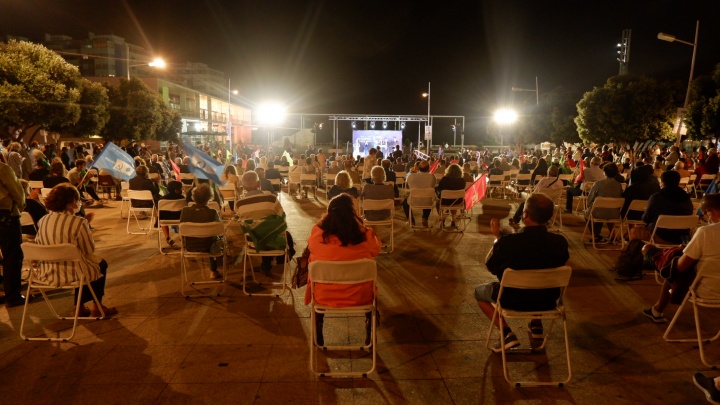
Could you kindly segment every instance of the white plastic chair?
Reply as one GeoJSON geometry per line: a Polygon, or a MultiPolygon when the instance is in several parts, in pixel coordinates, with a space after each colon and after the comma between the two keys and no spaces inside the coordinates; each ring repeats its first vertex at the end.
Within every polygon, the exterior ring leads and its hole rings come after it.
{"type": "MultiPolygon", "coordinates": [[[[21,227],[30,226],[37,232],[37,228],[31,215],[27,211],[22,211],[20,218],[20,223],[21,227]]],[[[34,241],[35,235],[31,234],[27,234],[23,233],[22,236],[23,242],[30,241],[34,241]]]]}
{"type": "Polygon", "coordinates": [[[324,173],[324,180],[326,195],[326,199],[328,199],[328,195],[331,188],[335,183],[335,174],[332,174],[324,173]]]}
{"type": "Polygon", "coordinates": [[[176,220],[160,219],[161,212],[181,212],[184,207],[188,205],[185,199],[171,200],[161,200],[158,201],[158,224],[157,228],[158,232],[158,248],[162,254],[169,254],[162,249],[162,238],[164,235],[162,231],[162,226],[178,226],[180,223],[179,219],[176,220]]]}
{"type": "Polygon", "coordinates": [[[459,232],[463,233],[466,225],[463,215],[465,211],[465,189],[461,190],[445,190],[441,191],[439,210],[441,230],[448,231],[444,224],[446,216],[450,215],[452,218],[452,211],[459,211],[455,218],[458,233],[459,232]],[[451,204],[444,204],[443,200],[454,200],[451,204]],[[462,226],[458,226],[459,222],[462,226]]]}
{"type": "Polygon", "coordinates": [[[180,180],[183,184],[183,192],[187,193],[190,189],[191,190],[194,184],[196,178],[194,174],[190,173],[181,173],[179,174],[180,180]]]}
{"type": "Polygon", "coordinates": [[[126,227],[126,232],[129,234],[148,234],[153,231],[153,227],[155,220],[155,203],[151,191],[147,190],[128,190],[128,198],[129,200],[146,201],[152,202],[152,207],[133,207],[132,201],[130,202],[126,227]],[[150,220],[149,224],[147,228],[142,227],[136,213],[142,213],[149,214],[150,220]],[[146,232],[131,232],[129,228],[132,217],[134,218],[137,225],[140,230],[146,232]]]}
{"type": "Polygon", "coordinates": [[[245,245],[243,251],[243,293],[248,296],[272,296],[279,297],[284,294],[287,289],[287,276],[289,265],[289,256],[287,243],[283,250],[256,250],[256,249],[251,237],[246,232],[245,237],[245,245]],[[255,293],[247,291],[248,279],[248,267],[250,273],[251,281],[256,284],[262,286],[263,284],[256,279],[254,268],[252,261],[252,257],[270,257],[283,258],[283,270],[282,277],[280,282],[274,282],[266,283],[272,286],[281,286],[282,289],[280,293],[272,290],[266,293],[255,293]]]}
{"type": "MultiPolygon", "coordinates": [[[[720,265],[713,263],[713,267],[701,270],[696,276],[686,295],[665,332],[663,338],[668,342],[684,342],[697,343],[699,348],[700,358],[703,364],[714,369],[717,367],[717,364],[711,364],[706,358],[704,346],[707,343],[713,342],[720,338],[720,331],[710,339],[702,337],[702,330],[700,320],[699,308],[720,308],[720,295],[713,295],[701,296],[698,292],[698,287],[703,283],[712,283],[716,285],[720,284],[720,265]],[[692,303],[693,307],[694,320],[696,329],[696,338],[679,338],[673,339],[669,338],[670,333],[679,318],[685,306],[688,302],[692,303]]],[[[712,291],[712,289],[707,290],[712,291]]]]}
{"type": "Polygon", "coordinates": [[[289,172],[288,177],[288,194],[290,194],[290,192],[291,188],[295,187],[296,191],[297,192],[301,192],[302,188],[301,183],[301,173],[299,168],[292,172],[289,172]]]}
{"type": "Polygon", "coordinates": [[[389,250],[385,251],[385,253],[391,253],[394,248],[394,199],[375,200],[371,199],[362,199],[362,215],[365,226],[381,226],[386,225],[390,227],[390,237],[389,250]],[[366,211],[377,211],[380,210],[389,210],[390,213],[388,218],[377,220],[368,220],[365,216],[366,211]]]}
{"type": "MultiPolygon", "coordinates": [[[[544,350],[556,320],[561,320],[563,326],[568,375],[564,381],[513,381],[508,370],[507,358],[507,351],[505,347],[505,335],[499,332],[504,377],[511,384],[518,386],[545,386],[556,385],[560,387],[568,383],[571,379],[572,375],[566,312],[563,299],[573,271],[568,265],[552,269],[526,270],[506,269],[503,274],[492,320],[486,343],[486,348],[491,349],[490,344],[496,319],[501,316],[499,320],[501,332],[506,325],[504,320],[511,319],[551,320],[550,326],[546,328],[544,339],[541,345],[530,350],[531,353],[544,350]],[[560,288],[560,294],[555,309],[543,311],[519,311],[508,309],[502,307],[502,297],[505,288],[526,289],[541,289],[560,288]]],[[[513,349],[512,353],[527,353],[528,351],[513,349]]]]}
{"type": "Polygon", "coordinates": [[[590,228],[591,232],[592,246],[597,250],[623,250],[624,246],[623,219],[620,215],[620,210],[624,204],[624,198],[597,197],[594,201],[585,226],[581,239],[583,241],[586,233],[590,228]],[[600,248],[596,246],[594,227],[596,222],[608,225],[612,224],[617,226],[618,230],[612,229],[616,236],[620,234],[620,239],[621,243],[619,248],[600,248]],[[596,211],[602,209],[607,210],[616,209],[618,213],[617,218],[608,219],[598,218],[595,217],[596,211]]]}
{"type": "Polygon", "coordinates": [[[218,186],[218,191],[224,200],[222,209],[225,205],[229,206],[229,201],[233,201],[234,205],[237,200],[238,196],[237,195],[237,191],[235,186],[232,182],[227,184],[218,186]]]}
{"type": "Polygon", "coordinates": [[[341,377],[365,377],[376,370],[377,355],[377,265],[374,259],[361,259],[352,261],[314,261],[309,264],[309,284],[311,299],[311,321],[310,367],[313,373],[320,376],[341,377]],[[316,314],[333,315],[364,315],[371,312],[371,339],[369,345],[360,344],[331,346],[332,345],[318,346],[315,324],[316,314]],[[320,349],[324,351],[329,350],[370,350],[372,358],[372,367],[366,371],[342,372],[318,372],[317,361],[317,352],[320,349]],[[361,305],[345,307],[330,306],[316,300],[315,293],[319,285],[330,284],[356,285],[371,282],[372,300],[361,305]]]}
{"type": "Polygon", "coordinates": [[[420,228],[413,225],[413,210],[418,209],[430,209],[432,211],[435,207],[436,194],[434,188],[411,188],[409,196],[407,200],[409,207],[409,214],[408,225],[410,225],[413,230],[420,228]]]}
{"type": "Polygon", "coordinates": [[[222,222],[195,223],[189,222],[183,222],[179,224],[179,233],[181,237],[181,294],[187,298],[192,297],[218,296],[222,294],[226,282],[227,270],[227,264],[226,247],[215,253],[187,251],[187,237],[198,238],[219,237],[223,244],[226,242],[225,229],[222,222]],[[216,280],[208,279],[204,271],[200,270],[201,276],[199,281],[191,281],[188,275],[188,259],[211,259],[209,258],[222,259],[222,263],[221,278],[216,280]],[[204,287],[218,285],[219,289],[213,293],[209,294],[200,292],[196,286],[204,287]],[[189,286],[200,293],[192,295],[186,292],[186,286],[189,286]]]}
{"type": "MultiPolygon", "coordinates": [[[[698,225],[699,219],[696,215],[684,215],[680,216],[670,215],[660,215],[657,220],[654,228],[649,240],[643,242],[652,244],[661,249],[676,247],[676,244],[666,244],[658,243],[655,238],[658,229],[684,230],[688,230],[689,233],[688,240],[689,241],[698,225]]],[[[655,275],[656,282],[663,285],[663,281],[656,270],[655,275]]]]}
{"type": "Polygon", "coordinates": [[[530,191],[533,189],[533,185],[529,184],[532,176],[530,173],[522,174],[518,173],[515,178],[514,188],[516,195],[520,198],[523,191],[527,192],[529,189],[530,191]],[[519,184],[520,180],[524,182],[524,184],[519,184]]]}
{"type": "Polygon", "coordinates": [[[487,190],[487,194],[491,199],[495,199],[493,195],[493,192],[501,191],[503,199],[505,196],[505,175],[489,175],[488,179],[487,190]]]}
{"type": "Polygon", "coordinates": [[[563,188],[558,188],[554,189],[543,189],[538,191],[547,196],[553,201],[554,207],[554,213],[549,225],[550,227],[554,228],[556,222],[559,222],[559,227],[557,227],[557,232],[562,232],[563,223],[562,210],[562,196],[563,188]]]}
{"type": "Polygon", "coordinates": [[[314,197],[317,201],[317,178],[316,174],[310,173],[301,173],[300,176],[301,187],[305,189],[310,188],[313,190],[314,197]]]}
{"type": "Polygon", "coordinates": [[[703,194],[708,187],[709,187],[712,182],[712,181],[716,179],[717,175],[713,174],[703,174],[695,188],[695,190],[696,198],[700,198],[698,196],[703,194]]]}
{"type": "Polygon", "coordinates": [[[41,198],[43,201],[44,202],[47,197],[50,193],[52,189],[53,188],[41,188],[40,191],[41,198]]]}
{"type": "Polygon", "coordinates": [[[639,225],[643,226],[645,225],[644,221],[640,220],[632,220],[627,218],[631,212],[643,212],[647,209],[648,200],[632,200],[630,203],[623,219],[625,226],[626,230],[629,232],[631,225],[639,225]]]}
{"type": "MultiPolygon", "coordinates": [[[[128,195],[129,187],[129,183],[125,181],[121,181],[120,186],[121,184],[121,194],[120,215],[121,219],[127,218],[123,216],[123,211],[126,203],[128,207],[132,204],[128,195]]],[[[129,211],[128,213],[128,218],[129,216],[129,211]]]]}
{"type": "Polygon", "coordinates": [[[582,193],[581,195],[574,197],[577,199],[577,203],[575,211],[580,212],[585,211],[587,207],[587,203],[588,195],[593,186],[594,186],[595,182],[583,181],[581,185],[581,189],[582,193]]]}
{"type": "Polygon", "coordinates": [[[78,264],[82,257],[80,252],[76,245],[68,243],[52,245],[39,245],[34,243],[26,242],[21,245],[25,259],[31,262],[35,261],[53,264],[52,271],[59,271],[60,267],[68,266],[68,262],[75,262],[77,271],[74,278],[76,281],[60,286],[50,286],[35,280],[35,270],[31,268],[28,280],[28,285],[20,329],[20,337],[25,340],[59,341],[66,342],[74,337],[79,319],[103,319],[105,315],[101,304],[88,280],[88,275],[80,269],[78,264]],[[72,331],[68,336],[60,337],[35,338],[27,337],[24,330],[29,303],[29,298],[34,291],[39,291],[53,314],[58,319],[64,320],[73,319],[72,331]],[[78,316],[81,304],[82,293],[78,294],[74,316],[66,317],[60,316],[45,292],[49,290],[66,289],[73,289],[78,288],[82,291],[83,286],[87,286],[99,308],[101,313],[101,317],[84,317],[78,316]]]}

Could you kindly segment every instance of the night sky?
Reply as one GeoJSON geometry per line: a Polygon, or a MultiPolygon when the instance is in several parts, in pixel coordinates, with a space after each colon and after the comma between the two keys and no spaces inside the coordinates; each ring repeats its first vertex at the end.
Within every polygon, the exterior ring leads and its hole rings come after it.
{"type": "Polygon", "coordinates": [[[21,35],[40,42],[44,33],[63,34],[85,39],[89,30],[98,34],[114,33],[153,51],[169,62],[202,62],[225,72],[242,95],[251,101],[280,100],[287,104],[290,112],[356,114],[427,114],[427,102],[420,95],[432,81],[432,114],[466,116],[470,121],[489,116],[501,104],[535,101],[533,92],[510,93],[511,86],[533,88],[538,75],[541,94],[558,86],[583,93],[618,73],[616,47],[624,28],[632,29],[630,72],[686,83],[693,47],[657,40],[657,33],[662,31],[692,43],[697,18],[701,20],[696,75],[708,74],[720,60],[720,0],[675,1],[659,0],[592,1],[588,0],[386,1],[274,1],[209,0],[177,1],[0,0],[0,34],[21,35]]]}

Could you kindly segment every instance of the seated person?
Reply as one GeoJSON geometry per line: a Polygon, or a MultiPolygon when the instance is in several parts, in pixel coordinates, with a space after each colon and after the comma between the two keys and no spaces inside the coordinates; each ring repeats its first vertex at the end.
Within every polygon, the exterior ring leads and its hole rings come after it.
{"type": "Polygon", "coordinates": [[[474,183],[474,179],[471,173],[471,164],[467,162],[463,164],[463,178],[466,183],[474,183]]]}
{"type": "Polygon", "coordinates": [[[86,167],[87,163],[85,159],[75,159],[75,167],[68,172],[67,176],[70,181],[78,190],[81,196],[84,200],[85,205],[89,206],[94,204],[99,207],[102,207],[102,202],[94,189],[89,184],[93,176],[92,172],[87,172],[86,167]],[[85,198],[84,193],[87,192],[93,200],[85,198]]]}
{"type": "MultiPolygon", "coordinates": [[[[183,187],[182,183],[174,180],[169,181],[167,186],[168,194],[160,198],[160,200],[182,200],[186,198],[182,193],[183,187]]],[[[158,220],[179,220],[180,218],[181,212],[167,211],[159,211],[158,216],[158,220]]],[[[162,226],[162,231],[169,246],[174,246],[174,240],[170,236],[168,226],[162,226]]]]}
{"type": "MultiPolygon", "coordinates": [[[[259,177],[255,171],[246,171],[242,177],[242,185],[245,192],[238,200],[236,204],[235,211],[241,220],[251,221],[260,220],[270,215],[275,215],[284,216],[285,215],[281,204],[273,193],[260,190],[260,181],[259,177]]],[[[272,261],[273,257],[267,256],[263,256],[262,261],[261,269],[268,277],[272,269],[272,261]]],[[[293,258],[295,253],[293,240],[290,233],[286,231],[286,236],[289,258],[293,258]]],[[[284,263],[283,259],[276,260],[278,264],[284,263]]]]}
{"type": "MultiPolygon", "coordinates": [[[[501,164],[500,160],[496,159],[493,163],[492,168],[489,170],[488,175],[488,179],[493,175],[503,175],[504,173],[502,169],[500,168],[501,164]]],[[[488,185],[500,185],[502,181],[489,181],[488,185]]]]}
{"type": "MultiPolygon", "coordinates": [[[[680,304],[693,281],[695,274],[705,270],[717,269],[720,262],[720,246],[717,242],[720,237],[720,194],[708,194],[703,197],[701,208],[708,217],[709,225],[698,228],[689,243],[684,248],[676,264],[676,270],[681,274],[676,277],[675,282],[664,281],[657,302],[652,306],[644,309],[642,313],[656,323],[662,323],[666,322],[663,312],[669,303],[680,304]],[[693,274],[683,274],[689,272],[693,274]]],[[[703,279],[698,285],[696,290],[699,297],[710,295],[717,295],[720,291],[720,285],[716,279],[703,279]]],[[[658,258],[659,249],[647,244],[643,249],[643,253],[647,256],[658,258]]],[[[654,265],[658,266],[658,261],[654,259],[654,265]]]]}
{"type": "MultiPolygon", "coordinates": [[[[459,165],[455,164],[451,164],[447,169],[445,175],[440,180],[435,188],[438,197],[440,197],[443,190],[465,190],[465,181],[462,176],[462,171],[459,165]]],[[[444,199],[438,200],[437,204],[438,212],[440,211],[440,205],[451,205],[459,203],[462,200],[454,199],[444,199]]],[[[457,210],[450,210],[451,223],[450,228],[456,228],[455,219],[457,210]]]]}
{"type": "MultiPolygon", "coordinates": [[[[361,198],[365,200],[390,200],[394,199],[394,191],[392,186],[384,184],[386,179],[385,174],[385,170],[380,166],[374,166],[371,171],[372,184],[365,184],[362,189],[361,198]]],[[[378,220],[385,220],[392,216],[392,210],[364,210],[364,218],[371,221],[378,220]]]]}
{"type": "MultiPolygon", "coordinates": [[[[345,261],[375,258],[380,252],[380,242],[372,229],[364,226],[354,207],[353,198],[345,194],[341,194],[331,199],[328,205],[327,211],[314,226],[308,239],[309,261],[324,260],[345,261]]],[[[372,301],[371,283],[346,285],[342,284],[326,284],[317,286],[314,290],[315,299],[319,304],[333,307],[363,305],[372,301]]],[[[316,318],[317,341],[320,346],[324,346],[323,327],[324,316],[317,313],[316,318]]],[[[371,323],[371,316],[369,312],[366,316],[366,345],[370,343],[371,323]]],[[[309,278],[304,301],[307,306],[311,301],[311,281],[309,278]]]]}
{"type": "MultiPolygon", "coordinates": [[[[199,223],[220,222],[219,214],[215,209],[209,208],[207,204],[210,200],[212,196],[212,191],[209,184],[202,184],[193,190],[193,200],[195,204],[191,207],[184,207],[179,218],[181,223],[186,222],[199,223]]],[[[187,251],[196,252],[210,252],[211,247],[218,240],[214,237],[198,238],[188,237],[183,242],[187,251]]],[[[209,258],[210,266],[211,278],[215,279],[221,277],[217,270],[217,262],[216,258],[209,258]]]]}
{"type": "Polygon", "coordinates": [[[270,181],[265,178],[265,171],[266,170],[261,167],[257,167],[255,170],[260,180],[261,188],[262,191],[266,191],[274,194],[275,190],[270,182],[270,181]]]}
{"type": "MultiPolygon", "coordinates": [[[[148,178],[148,167],[141,165],[136,168],[136,176],[129,181],[129,189],[141,191],[146,190],[151,192],[154,201],[156,206],[159,196],[159,190],[158,183],[148,178]]],[[[138,208],[151,208],[154,206],[153,202],[149,201],[131,200],[132,206],[138,208]]]]}
{"type": "MultiPolygon", "coordinates": [[[[500,233],[499,220],[495,218],[490,222],[491,231],[497,238],[493,247],[487,258],[486,263],[489,272],[497,276],[499,281],[483,284],[475,288],[475,297],[481,310],[489,319],[493,318],[500,283],[505,269],[524,270],[556,268],[565,265],[569,259],[568,242],[563,236],[548,232],[546,225],[553,215],[555,207],[554,201],[539,192],[528,197],[523,212],[524,227],[516,233],[503,236],[500,233]]],[[[519,290],[507,289],[503,295],[503,307],[519,311],[550,310],[556,307],[559,292],[555,289],[533,290],[519,290]]],[[[519,340],[504,320],[502,332],[505,336],[505,350],[521,345],[519,340]]],[[[532,338],[540,339],[544,338],[542,323],[534,320],[529,326],[532,338]]],[[[498,346],[492,350],[499,353],[502,348],[498,346]]],[[[498,318],[497,327],[501,326],[498,318]]]]}
{"type": "Polygon", "coordinates": [[[29,213],[33,219],[34,225],[36,226],[28,225],[22,226],[22,233],[28,235],[36,235],[36,229],[41,218],[47,214],[47,210],[43,204],[40,201],[36,190],[31,191],[29,187],[29,182],[21,178],[20,183],[25,194],[25,206],[24,211],[29,213]]]}
{"type": "Polygon", "coordinates": [[[43,188],[52,188],[58,184],[63,183],[70,183],[69,179],[65,177],[65,165],[61,162],[53,162],[48,176],[43,179],[43,188]]]}
{"type": "MultiPolygon", "coordinates": [[[[606,178],[595,183],[588,194],[587,207],[584,217],[588,217],[592,209],[596,197],[620,198],[623,192],[621,184],[616,178],[618,171],[617,165],[611,163],[604,166],[603,170],[606,178]]],[[[594,217],[601,219],[615,219],[620,218],[620,210],[612,209],[599,209],[594,212],[594,217]]],[[[603,226],[603,222],[596,222],[593,224],[594,234],[593,236],[597,241],[604,242],[601,236],[603,226]]]]}
{"type": "MultiPolygon", "coordinates": [[[[563,189],[563,185],[559,178],[559,169],[557,166],[551,165],[547,172],[547,176],[538,182],[534,188],[533,193],[540,193],[544,190],[563,189]]],[[[522,201],[519,205],[513,217],[508,220],[512,224],[520,223],[524,211],[525,201],[522,201]]]]}
{"type": "Polygon", "coordinates": [[[350,175],[347,171],[344,170],[335,175],[335,183],[328,192],[327,198],[331,199],[340,194],[345,193],[350,195],[355,198],[358,198],[358,192],[357,188],[353,186],[353,182],[350,175]]]}
{"type": "MultiPolygon", "coordinates": [[[[265,179],[270,180],[280,180],[282,184],[282,176],[279,170],[275,168],[275,163],[269,160],[267,164],[268,168],[265,172],[265,179]]],[[[281,191],[280,189],[281,185],[273,185],[273,192],[277,193],[281,191]]]]}
{"type": "MultiPolygon", "coordinates": [[[[630,183],[623,193],[623,198],[626,198],[624,204],[621,210],[621,217],[624,218],[632,201],[635,200],[647,200],[654,194],[660,191],[660,186],[657,180],[646,170],[636,169],[630,172],[630,183]]],[[[643,212],[636,211],[632,211],[627,217],[628,220],[641,220],[643,212]]]]}
{"type": "MultiPolygon", "coordinates": [[[[679,186],[680,180],[680,175],[675,171],[666,171],[661,173],[661,190],[650,197],[648,203],[646,210],[642,217],[643,222],[646,224],[646,228],[642,235],[634,234],[644,240],[648,240],[654,228],[656,222],[660,215],[692,215],[694,212],[692,201],[689,194],[679,186]]],[[[656,242],[662,244],[681,244],[683,239],[689,237],[689,230],[658,229],[655,235],[656,242]]]]}
{"type": "Polygon", "coordinates": [[[393,183],[394,197],[395,198],[399,197],[399,190],[396,183],[397,180],[395,172],[391,171],[390,168],[391,163],[389,159],[385,159],[381,161],[381,166],[384,170],[386,179],[385,181],[393,183]]]}
{"type": "Polygon", "coordinates": [[[79,294],[81,294],[79,316],[101,317],[100,308],[104,311],[105,316],[111,316],[118,313],[117,309],[102,306],[108,265],[106,261],[95,254],[95,246],[87,219],[77,216],[81,206],[79,191],[67,181],[54,187],[45,200],[45,205],[49,213],[41,218],[38,224],[38,233],[34,243],[42,245],[53,245],[68,243],[75,245],[80,250],[82,258],[79,262],[69,262],[58,269],[65,274],[59,275],[56,271],[52,271],[52,264],[40,263],[40,271],[36,273],[40,281],[50,285],[60,286],[63,280],[73,280],[79,269],[87,275],[91,286],[97,297],[99,302],[95,302],[87,286],[84,286],[82,291],[75,289],[75,303],[79,294]],[[83,304],[89,301],[93,301],[93,309],[89,310],[83,304]],[[61,227],[63,232],[57,232],[61,227]]]}

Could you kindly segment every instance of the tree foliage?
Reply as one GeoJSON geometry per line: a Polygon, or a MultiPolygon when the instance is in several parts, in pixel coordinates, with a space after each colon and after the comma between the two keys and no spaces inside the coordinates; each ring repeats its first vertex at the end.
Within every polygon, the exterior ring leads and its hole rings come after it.
{"type": "Polygon", "coordinates": [[[599,143],[614,143],[626,145],[649,140],[672,140],[675,136],[671,129],[676,113],[676,92],[666,83],[659,83],[652,78],[624,75],[609,78],[604,85],[586,93],[577,105],[578,115],[575,119],[580,137],[584,142],[599,143]]]}
{"type": "Polygon", "coordinates": [[[163,141],[178,142],[178,135],[182,128],[182,117],[178,112],[171,109],[166,104],[161,104],[161,110],[162,122],[156,132],[154,137],[156,140],[163,141]]]}
{"type": "Polygon", "coordinates": [[[50,128],[53,132],[67,133],[79,137],[84,137],[99,134],[108,121],[110,116],[109,109],[109,100],[106,89],[102,84],[83,79],[80,82],[80,90],[81,94],[79,104],[81,110],[79,119],[76,123],[62,127],[50,128]]]}
{"type": "Polygon", "coordinates": [[[36,126],[43,129],[68,126],[77,122],[81,114],[81,109],[78,103],[81,96],[79,85],[81,77],[77,68],[69,64],[59,55],[40,45],[24,41],[11,40],[7,43],[0,43],[0,109],[3,113],[0,117],[0,136],[8,137],[19,130],[18,137],[30,128],[36,126]]]}
{"type": "Polygon", "coordinates": [[[694,80],[691,86],[691,96],[685,118],[686,125],[688,130],[687,135],[689,138],[702,140],[705,139],[716,138],[720,136],[720,64],[716,65],[713,75],[707,76],[701,76],[694,80]]]}
{"type": "Polygon", "coordinates": [[[104,84],[110,101],[110,118],[101,132],[101,136],[108,141],[119,141],[123,139],[153,139],[157,131],[162,128],[163,122],[162,108],[163,104],[159,96],[151,91],[141,80],[134,78],[130,80],[121,80],[118,86],[104,84]]]}

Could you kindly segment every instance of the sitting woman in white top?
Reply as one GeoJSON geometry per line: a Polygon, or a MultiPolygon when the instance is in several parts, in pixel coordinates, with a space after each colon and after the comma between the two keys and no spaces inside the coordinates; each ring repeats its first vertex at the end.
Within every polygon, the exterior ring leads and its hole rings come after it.
{"type": "MultiPolygon", "coordinates": [[[[207,206],[213,194],[209,184],[205,183],[200,185],[192,191],[192,197],[195,204],[191,207],[184,207],[180,216],[180,222],[204,223],[215,222],[220,222],[219,213],[214,209],[207,206]]],[[[210,252],[212,246],[218,239],[214,237],[200,238],[186,237],[184,243],[187,251],[202,252],[210,252]]],[[[217,262],[215,258],[209,258],[210,264],[211,278],[219,278],[220,274],[217,271],[217,262]]]]}
{"type": "MultiPolygon", "coordinates": [[[[79,316],[88,316],[97,317],[101,316],[100,306],[107,317],[118,313],[117,309],[105,307],[102,302],[106,280],[107,262],[94,254],[95,246],[90,232],[88,220],[75,215],[80,211],[81,202],[78,190],[69,183],[60,183],[53,188],[45,200],[45,205],[49,213],[40,219],[38,223],[38,230],[35,242],[41,245],[53,245],[67,243],[77,246],[82,256],[79,262],[70,262],[60,267],[58,271],[52,268],[50,264],[42,263],[35,275],[37,279],[49,285],[60,286],[70,282],[79,280],[80,272],[85,273],[99,302],[95,302],[87,286],[83,287],[79,312],[79,316]],[[87,309],[83,304],[92,300],[94,306],[92,310],[87,309]]],[[[77,288],[75,294],[75,299],[80,292],[77,288]]]]}

